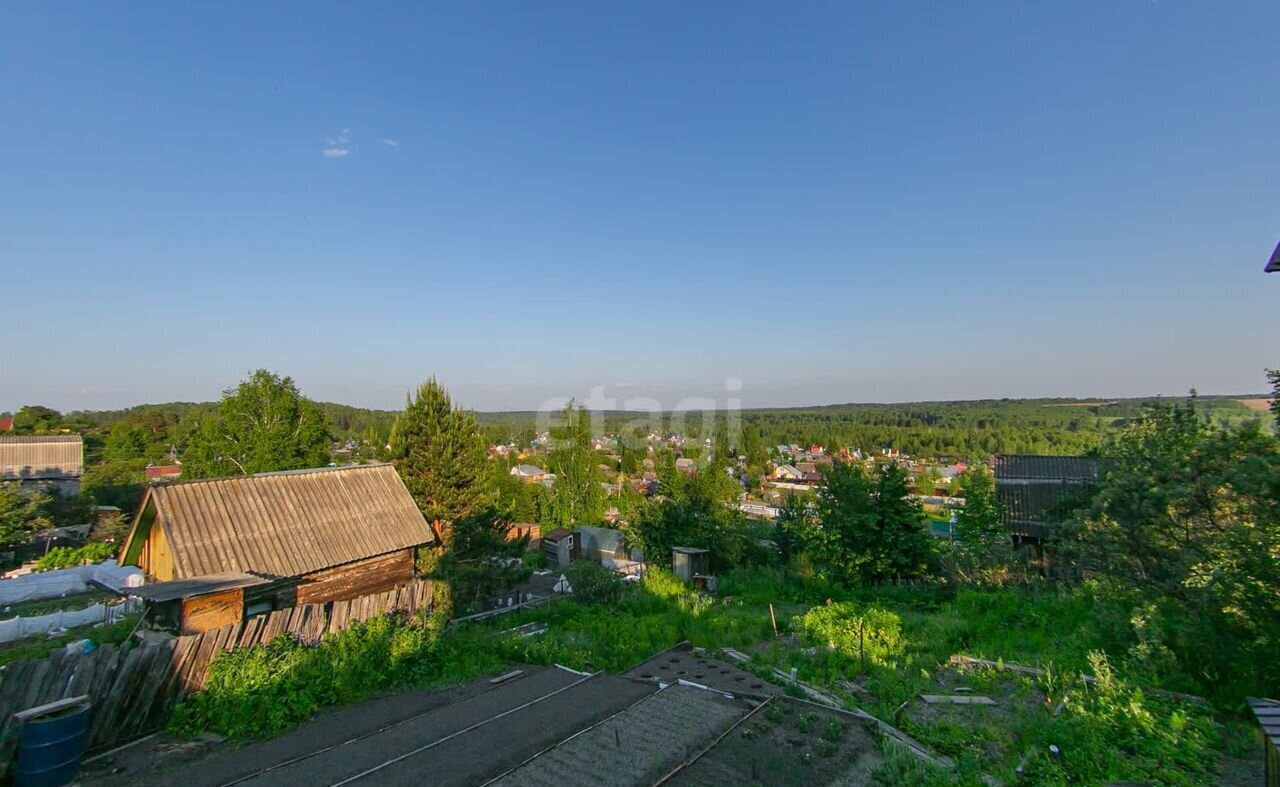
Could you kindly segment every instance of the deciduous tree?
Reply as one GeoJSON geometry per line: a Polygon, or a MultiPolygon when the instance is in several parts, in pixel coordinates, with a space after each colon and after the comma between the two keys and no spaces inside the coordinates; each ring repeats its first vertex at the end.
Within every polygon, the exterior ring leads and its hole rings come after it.
{"type": "Polygon", "coordinates": [[[215,413],[203,419],[198,429],[191,436],[183,456],[183,476],[187,479],[321,467],[329,463],[331,440],[323,413],[315,403],[303,397],[292,379],[259,369],[235,388],[225,390],[215,413]]]}
{"type": "Polygon", "coordinates": [[[919,504],[909,497],[910,491],[907,473],[896,465],[886,465],[871,476],[859,465],[836,463],[827,471],[827,486],[819,491],[812,510],[789,514],[788,527],[792,550],[798,544],[812,561],[833,579],[847,585],[852,585],[926,576],[934,567],[936,556],[932,540],[925,527],[925,519],[919,504]]]}

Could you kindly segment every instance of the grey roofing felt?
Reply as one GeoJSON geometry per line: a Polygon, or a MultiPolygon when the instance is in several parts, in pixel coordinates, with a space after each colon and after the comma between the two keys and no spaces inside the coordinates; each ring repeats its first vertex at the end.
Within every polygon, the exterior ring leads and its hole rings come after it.
{"type": "Polygon", "coordinates": [[[493,784],[509,787],[596,787],[600,785],[651,785],[706,747],[750,710],[751,706],[741,700],[730,700],[715,692],[677,685],[653,694],[613,717],[567,740],[504,776],[493,784]]]}
{"type": "Polygon", "coordinates": [[[1266,737],[1272,746],[1280,747],[1280,701],[1263,698],[1247,698],[1247,703],[1257,719],[1266,737]]]}
{"type": "Polygon", "coordinates": [[[760,698],[781,693],[780,687],[731,663],[710,657],[704,653],[695,653],[687,642],[652,657],[624,672],[622,676],[639,680],[673,684],[683,680],[736,695],[760,698]]]}
{"type": "Polygon", "coordinates": [[[210,594],[240,588],[252,587],[269,583],[272,580],[241,572],[226,573],[154,583],[130,589],[126,592],[152,602],[161,602],[210,594]]]}

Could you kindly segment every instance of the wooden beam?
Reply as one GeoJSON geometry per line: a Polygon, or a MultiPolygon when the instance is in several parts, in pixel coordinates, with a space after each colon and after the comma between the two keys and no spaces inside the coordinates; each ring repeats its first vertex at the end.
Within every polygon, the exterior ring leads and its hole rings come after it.
{"type": "Polygon", "coordinates": [[[89,695],[81,695],[74,697],[61,699],[25,710],[14,713],[13,718],[20,722],[26,722],[39,717],[71,708],[89,701],[89,695]]]}

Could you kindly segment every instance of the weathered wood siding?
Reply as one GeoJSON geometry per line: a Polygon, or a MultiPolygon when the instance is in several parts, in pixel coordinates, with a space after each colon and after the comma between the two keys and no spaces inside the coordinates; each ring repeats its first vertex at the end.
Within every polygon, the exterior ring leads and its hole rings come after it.
{"type": "Polygon", "coordinates": [[[412,580],[414,576],[414,549],[405,549],[302,576],[297,589],[296,603],[301,604],[337,601],[383,591],[412,580]]]}
{"type": "Polygon", "coordinates": [[[163,529],[159,522],[153,522],[142,545],[138,558],[138,566],[148,575],[159,581],[168,581],[174,579],[174,574],[172,554],[163,529]]]}
{"type": "Polygon", "coordinates": [[[195,634],[238,623],[243,619],[244,613],[243,589],[235,588],[227,591],[185,599],[182,603],[183,609],[181,631],[183,635],[195,634]]]}

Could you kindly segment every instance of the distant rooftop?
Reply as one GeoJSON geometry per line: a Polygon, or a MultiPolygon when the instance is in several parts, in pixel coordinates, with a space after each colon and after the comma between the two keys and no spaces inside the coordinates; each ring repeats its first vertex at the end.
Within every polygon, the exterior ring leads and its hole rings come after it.
{"type": "Polygon", "coordinates": [[[78,477],[83,471],[83,442],[81,436],[73,435],[34,436],[28,435],[0,435],[0,480],[36,479],[57,479],[78,477]]]}

